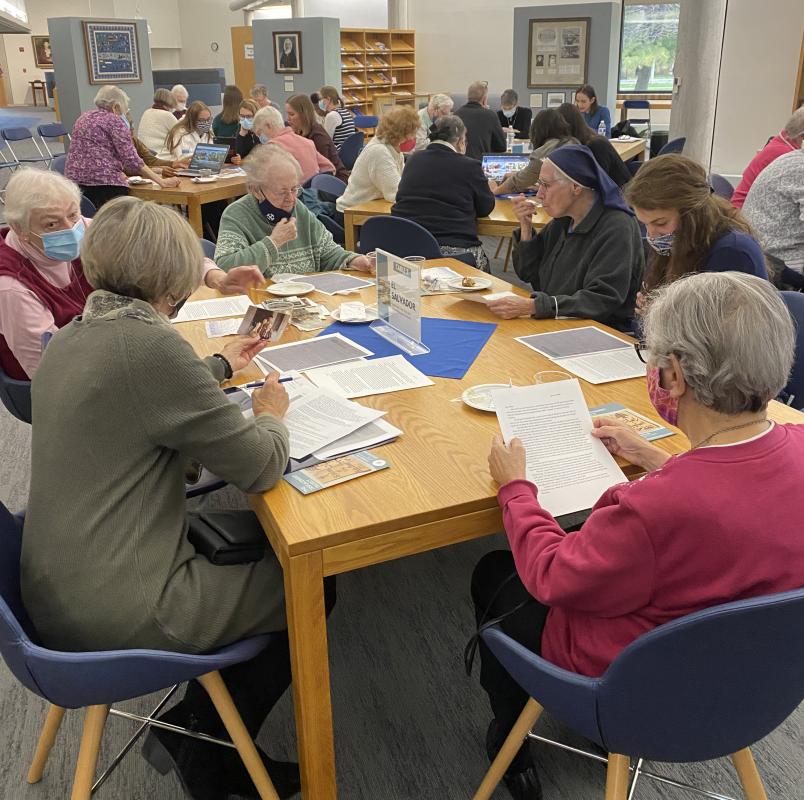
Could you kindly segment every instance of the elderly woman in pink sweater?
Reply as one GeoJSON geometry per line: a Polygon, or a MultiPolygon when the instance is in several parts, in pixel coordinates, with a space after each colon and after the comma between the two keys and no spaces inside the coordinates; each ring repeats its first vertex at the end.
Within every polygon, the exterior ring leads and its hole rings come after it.
{"type": "MultiPolygon", "coordinates": [[[[500,485],[498,497],[511,550],[490,552],[477,564],[471,586],[478,622],[508,614],[501,624],[507,633],[562,668],[588,676],[600,676],[627,645],[646,632],[673,619],[726,602],[799,588],[804,584],[804,522],[790,502],[804,484],[804,426],[775,424],[767,418],[767,405],[785,385],[794,359],[795,335],[791,317],[776,290],[766,280],[736,272],[695,274],[656,291],[643,317],[645,343],[638,348],[648,365],[647,390],[657,413],[667,422],[681,429],[692,444],[688,452],[673,457],[624,426],[605,419],[596,420],[593,435],[602,440],[610,452],[646,469],[645,478],[613,487],[599,499],[581,530],[566,533],[539,501],[538,487],[526,479],[526,452],[517,438],[507,446],[496,438],[489,459],[491,475],[500,485]]],[[[488,693],[494,715],[486,740],[489,757],[494,758],[528,698],[481,642],[481,682],[488,693]]],[[[539,779],[526,740],[504,777],[511,795],[518,800],[541,798],[539,779]]]]}

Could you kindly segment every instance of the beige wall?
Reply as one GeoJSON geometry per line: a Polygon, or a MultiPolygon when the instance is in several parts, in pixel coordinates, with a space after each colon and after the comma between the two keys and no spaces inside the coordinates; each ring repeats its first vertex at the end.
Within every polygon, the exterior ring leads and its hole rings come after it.
{"type": "Polygon", "coordinates": [[[182,29],[182,47],[180,55],[180,64],[182,68],[198,68],[221,67],[225,69],[227,81],[234,81],[234,74],[232,56],[231,27],[244,25],[243,12],[230,12],[227,0],[178,0],[182,29]],[[210,47],[211,42],[217,42],[219,47],[216,53],[210,47]]]}
{"type": "Polygon", "coordinates": [[[804,2],[800,0],[775,0],[770,4],[761,4],[754,0],[729,0],[713,144],[712,171],[727,175],[740,175],[757,150],[763,146],[768,137],[777,134],[791,114],[804,22],[804,2]]]}

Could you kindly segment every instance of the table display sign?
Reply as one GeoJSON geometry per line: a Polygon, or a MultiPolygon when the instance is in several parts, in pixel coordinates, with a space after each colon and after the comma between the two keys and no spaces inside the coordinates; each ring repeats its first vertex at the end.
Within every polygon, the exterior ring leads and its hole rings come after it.
{"type": "Polygon", "coordinates": [[[371,324],[371,329],[407,354],[416,355],[428,353],[430,349],[421,341],[421,271],[419,263],[408,261],[379,249],[376,252],[377,301],[378,319],[371,324]]]}

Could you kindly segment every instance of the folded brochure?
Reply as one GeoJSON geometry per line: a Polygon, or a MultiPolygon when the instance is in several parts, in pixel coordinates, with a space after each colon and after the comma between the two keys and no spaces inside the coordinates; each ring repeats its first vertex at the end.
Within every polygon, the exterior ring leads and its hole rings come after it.
{"type": "Polygon", "coordinates": [[[639,434],[647,441],[653,441],[673,435],[673,431],[617,402],[604,405],[589,409],[590,414],[593,419],[599,417],[609,417],[626,425],[639,434]]]}
{"type": "Polygon", "coordinates": [[[284,479],[303,494],[307,495],[343,482],[379,471],[390,466],[388,461],[378,457],[370,451],[366,450],[331,460],[285,475],[284,479]]]}

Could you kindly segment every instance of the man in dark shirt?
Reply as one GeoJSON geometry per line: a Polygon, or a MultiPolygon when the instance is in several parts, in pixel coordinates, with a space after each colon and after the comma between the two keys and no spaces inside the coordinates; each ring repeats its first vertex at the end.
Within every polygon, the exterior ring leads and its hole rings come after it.
{"type": "Polygon", "coordinates": [[[466,138],[467,142],[466,155],[479,160],[484,153],[495,152],[506,152],[506,139],[496,113],[487,107],[488,85],[483,82],[476,81],[469,86],[467,92],[467,103],[454,113],[463,120],[467,130],[466,138]]]}

